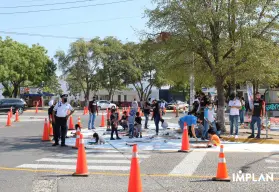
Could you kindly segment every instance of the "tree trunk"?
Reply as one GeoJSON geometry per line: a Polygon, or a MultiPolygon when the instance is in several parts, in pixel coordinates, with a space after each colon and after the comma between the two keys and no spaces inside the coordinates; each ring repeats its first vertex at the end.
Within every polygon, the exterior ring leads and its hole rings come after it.
{"type": "Polygon", "coordinates": [[[225,122],[225,112],[224,114],[225,105],[224,88],[224,83],[223,85],[224,80],[221,78],[216,78],[216,84],[217,94],[218,102],[217,117],[219,124],[220,122],[221,129],[224,133],[226,131],[225,122]]]}
{"type": "Polygon", "coordinates": [[[14,89],[13,90],[13,98],[16,98],[18,94],[19,86],[20,85],[16,83],[14,84],[13,85],[14,89]]]}

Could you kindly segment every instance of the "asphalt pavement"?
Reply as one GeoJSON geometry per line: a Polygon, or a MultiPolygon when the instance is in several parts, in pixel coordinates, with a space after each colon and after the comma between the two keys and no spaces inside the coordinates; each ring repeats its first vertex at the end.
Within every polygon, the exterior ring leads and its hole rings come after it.
{"type": "MultiPolygon", "coordinates": [[[[123,192],[128,191],[129,171],[131,154],[131,150],[122,150],[117,148],[110,150],[86,149],[88,167],[90,172],[89,177],[73,177],[72,174],[75,170],[75,162],[77,151],[71,148],[52,147],[50,142],[41,142],[46,112],[40,112],[38,115],[33,112],[26,112],[20,118],[20,122],[13,122],[11,127],[5,127],[6,116],[0,114],[0,192],[57,192],[96,191],[111,192],[109,191],[123,192]]],[[[174,192],[199,191],[278,191],[279,171],[279,152],[225,152],[226,162],[229,176],[231,177],[231,182],[217,182],[210,180],[216,175],[219,153],[215,151],[194,151],[190,153],[185,153],[157,151],[139,151],[142,186],[144,192],[159,192],[169,191],[174,192]],[[264,182],[266,181],[247,181],[237,182],[233,181],[233,174],[239,173],[239,169],[244,173],[254,174],[257,179],[261,174],[274,173],[274,181],[264,182]]],[[[80,115],[83,127],[87,127],[88,115],[83,115],[83,111],[78,111],[74,116],[74,122],[80,115]]],[[[100,125],[101,116],[97,116],[96,125],[100,125]]],[[[172,119],[173,123],[177,120],[172,119]]],[[[173,118],[170,114],[169,117],[173,118]]]]}

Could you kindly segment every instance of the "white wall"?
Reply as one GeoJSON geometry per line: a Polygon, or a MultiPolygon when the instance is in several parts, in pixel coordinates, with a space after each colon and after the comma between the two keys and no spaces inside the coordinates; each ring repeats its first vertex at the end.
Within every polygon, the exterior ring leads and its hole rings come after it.
{"type": "Polygon", "coordinates": [[[3,94],[3,88],[4,88],[0,82],[0,99],[3,99],[5,97],[1,94],[3,94]]]}

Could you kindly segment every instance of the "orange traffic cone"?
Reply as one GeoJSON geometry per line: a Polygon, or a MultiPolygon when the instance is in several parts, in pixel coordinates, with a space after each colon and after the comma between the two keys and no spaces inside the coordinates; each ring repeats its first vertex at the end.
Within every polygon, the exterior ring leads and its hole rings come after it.
{"type": "Polygon", "coordinates": [[[212,180],[215,181],[228,181],[229,183],[230,179],[228,175],[226,163],[224,151],[224,146],[222,145],[220,146],[219,161],[217,171],[216,177],[213,177],[212,180]]]}
{"type": "Polygon", "coordinates": [[[13,116],[13,111],[11,106],[10,111],[10,118],[14,117],[13,116]]]}
{"type": "Polygon", "coordinates": [[[88,170],[86,156],[84,144],[83,136],[84,135],[80,134],[80,141],[78,151],[77,161],[76,168],[76,172],[72,174],[74,175],[72,176],[88,176],[88,170]]]}
{"type": "Polygon", "coordinates": [[[184,128],[183,132],[182,141],[181,150],[177,151],[180,152],[185,152],[187,153],[192,151],[191,149],[190,151],[190,146],[189,142],[188,131],[187,125],[188,124],[184,123],[184,128]]]}
{"type": "Polygon", "coordinates": [[[105,118],[103,113],[102,111],[102,116],[101,123],[100,127],[105,127],[105,118]]]}
{"type": "Polygon", "coordinates": [[[11,119],[10,112],[8,112],[7,121],[6,126],[11,126],[11,119]]]}
{"type": "Polygon", "coordinates": [[[18,109],[16,112],[15,122],[19,122],[19,118],[18,109]]]}
{"type": "Polygon", "coordinates": [[[86,115],[86,107],[84,107],[84,111],[83,115],[86,115]]]}
{"type": "Polygon", "coordinates": [[[78,124],[81,129],[82,127],[80,117],[78,117],[78,124]]]}
{"type": "Polygon", "coordinates": [[[49,122],[49,136],[53,136],[54,135],[53,132],[53,127],[51,122],[49,122]]]}
{"type": "Polygon", "coordinates": [[[74,127],[73,118],[71,114],[69,122],[69,130],[74,130],[74,127]]]}
{"type": "Polygon", "coordinates": [[[37,115],[38,111],[38,103],[36,103],[36,112],[35,112],[37,115]]]}
{"type": "Polygon", "coordinates": [[[77,149],[79,148],[80,138],[80,129],[77,129],[76,134],[76,142],[74,147],[71,147],[77,149]]]}
{"type": "Polygon", "coordinates": [[[133,145],[133,152],[131,161],[130,176],[129,181],[128,192],[142,192],[142,184],[140,174],[140,168],[139,164],[138,155],[137,144],[133,145]]]}
{"type": "Polygon", "coordinates": [[[49,130],[47,122],[47,118],[45,118],[44,129],[42,139],[42,141],[50,141],[49,134],[49,130]]]}

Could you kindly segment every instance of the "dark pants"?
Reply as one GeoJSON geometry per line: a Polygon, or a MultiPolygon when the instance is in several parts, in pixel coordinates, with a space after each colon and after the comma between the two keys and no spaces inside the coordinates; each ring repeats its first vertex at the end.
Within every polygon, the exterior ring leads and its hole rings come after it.
{"type": "Polygon", "coordinates": [[[160,116],[158,113],[156,116],[155,114],[154,120],[156,128],[156,132],[158,135],[159,129],[160,116]]]}
{"type": "Polygon", "coordinates": [[[113,124],[111,126],[111,138],[113,138],[114,131],[116,133],[116,137],[119,138],[118,133],[117,127],[113,124]]]}
{"type": "Polygon", "coordinates": [[[61,144],[65,144],[65,139],[67,128],[67,120],[66,118],[56,117],[55,126],[55,132],[54,130],[55,136],[54,134],[55,143],[57,144],[59,143],[59,139],[61,135],[61,144]]]}
{"type": "Polygon", "coordinates": [[[260,137],[261,133],[261,118],[257,116],[252,116],[251,123],[252,135],[253,137],[255,133],[253,132],[255,132],[254,128],[254,124],[257,123],[258,133],[257,132],[257,137],[261,138],[260,137]]]}

